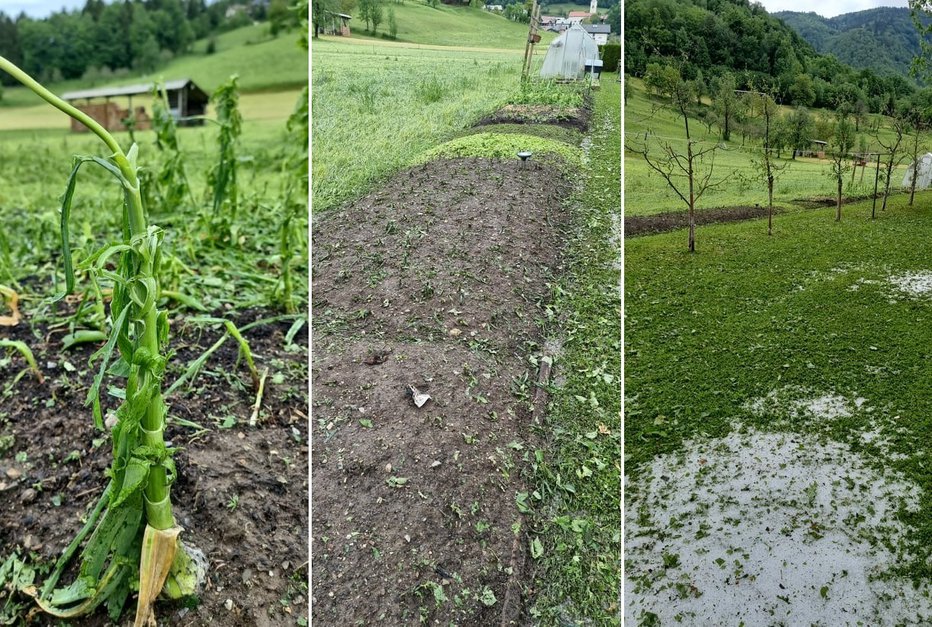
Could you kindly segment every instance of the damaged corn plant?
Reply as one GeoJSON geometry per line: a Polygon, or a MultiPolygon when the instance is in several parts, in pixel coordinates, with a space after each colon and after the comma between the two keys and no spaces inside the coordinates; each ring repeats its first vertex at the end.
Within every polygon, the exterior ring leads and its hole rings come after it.
{"type": "Polygon", "coordinates": [[[35,600],[36,607],[56,617],[68,619],[88,614],[104,604],[112,618],[118,618],[132,591],[139,591],[134,625],[156,625],[153,604],[159,593],[176,599],[195,593],[200,562],[192,557],[196,552],[180,542],[181,529],[174,520],[170,491],[177,472],[163,437],[167,411],[162,392],[169,329],[166,311],[159,311],[159,271],[163,233],[159,227],[148,224],[140,189],[137,144],[125,151],[99,123],[50,92],[12,63],[0,55],[0,68],[53,106],[85,125],[105,144],[110,156],[75,156],[61,204],[61,247],[67,294],[74,290],[76,269],[92,283],[96,294],[102,293],[98,280],[108,282],[111,295],[106,343],[92,357],[96,374],[85,400],[98,430],[110,429],[112,440],[112,462],[107,472],[109,482],[82,527],[41,583],[35,580],[38,574],[21,562],[4,566],[7,573],[17,573],[12,585],[35,600]],[[73,256],[69,240],[69,226],[79,171],[85,166],[102,168],[122,190],[122,206],[113,208],[122,214],[122,232],[110,242],[84,257],[73,256]],[[125,398],[105,426],[100,397],[104,377],[124,380],[125,398]],[[63,575],[75,572],[73,581],[62,583],[63,575]]]}
{"type": "Polygon", "coordinates": [[[219,161],[208,173],[208,182],[212,196],[211,207],[212,213],[205,217],[209,232],[216,240],[234,242],[236,238],[235,223],[239,202],[237,180],[237,164],[236,145],[242,130],[242,117],[239,110],[238,77],[233,75],[211,95],[211,100],[216,112],[216,123],[219,127],[218,144],[219,161]]]}

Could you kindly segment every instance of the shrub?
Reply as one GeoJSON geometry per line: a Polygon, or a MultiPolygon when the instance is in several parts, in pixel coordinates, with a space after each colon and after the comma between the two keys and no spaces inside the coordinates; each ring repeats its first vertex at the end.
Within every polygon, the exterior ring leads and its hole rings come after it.
{"type": "Polygon", "coordinates": [[[618,71],[620,61],[621,49],[620,43],[611,43],[600,46],[599,47],[600,54],[603,61],[603,71],[610,72],[614,72],[618,71]]]}

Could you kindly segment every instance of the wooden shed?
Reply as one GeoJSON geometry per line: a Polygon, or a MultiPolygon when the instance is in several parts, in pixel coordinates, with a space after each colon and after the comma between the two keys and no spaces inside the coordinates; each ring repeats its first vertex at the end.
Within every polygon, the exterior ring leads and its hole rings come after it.
{"type": "MultiPolygon", "coordinates": [[[[62,95],[63,99],[70,102],[93,118],[108,130],[125,130],[132,111],[135,130],[144,130],[151,127],[151,119],[144,106],[133,106],[133,96],[148,98],[152,93],[155,85],[151,83],[117,87],[107,87],[69,92],[62,95]]],[[[190,79],[185,78],[165,82],[164,86],[170,111],[179,126],[194,126],[203,124],[209,96],[190,79]]],[[[83,132],[88,130],[84,125],[72,119],[71,126],[72,132],[83,132]]]]}

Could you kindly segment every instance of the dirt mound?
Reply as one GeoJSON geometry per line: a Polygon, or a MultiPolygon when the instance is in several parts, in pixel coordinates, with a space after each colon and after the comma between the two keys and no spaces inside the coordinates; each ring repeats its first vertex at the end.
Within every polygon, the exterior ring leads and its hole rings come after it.
{"type": "Polygon", "coordinates": [[[398,174],[381,190],[315,222],[313,276],[315,335],[312,371],[315,430],[312,456],[314,528],[313,618],[328,624],[409,624],[420,621],[467,624],[495,624],[518,613],[526,540],[515,496],[525,490],[518,471],[534,448],[530,432],[534,373],[526,358],[539,350],[536,321],[558,263],[566,215],[561,203],[570,189],[557,170],[542,165],[474,159],[433,162],[398,174]],[[421,407],[414,405],[409,385],[432,398],[421,407]]]}
{"type": "MultiPolygon", "coordinates": [[[[304,614],[307,596],[307,417],[305,352],[284,350],[284,336],[291,324],[285,321],[244,331],[259,366],[270,366],[259,428],[246,427],[255,397],[243,368],[236,368],[237,349],[230,339],[210,358],[191,392],[179,392],[168,400],[170,417],[195,421],[209,430],[200,434],[188,427],[168,426],[165,439],[180,450],[175,455],[179,476],[172,492],[176,519],[185,530],[183,539],[203,550],[208,559],[208,581],[199,605],[193,609],[159,604],[159,624],[193,626],[221,624],[234,626],[281,625],[304,614]]],[[[110,442],[94,428],[90,411],[82,403],[96,371],[85,366],[96,346],[86,345],[62,352],[59,337],[44,327],[19,326],[2,330],[4,336],[28,342],[47,380],[43,386],[27,373],[8,398],[0,398],[0,435],[14,437],[0,455],[0,545],[4,551],[35,552],[52,563],[81,526],[81,519],[107,485],[103,472],[111,461],[110,442]],[[38,342],[35,335],[51,339],[38,342]]],[[[178,370],[220,338],[220,330],[175,326],[172,348],[177,351],[166,379],[170,385],[178,370]]],[[[0,381],[7,382],[24,364],[16,358],[11,365],[0,365],[0,381]]],[[[111,625],[103,609],[80,625],[111,625]]],[[[254,312],[236,322],[242,325],[272,312],[254,312]]],[[[116,399],[101,397],[106,407],[115,408],[116,399]]],[[[306,331],[294,340],[306,347],[306,331]]],[[[132,597],[123,616],[132,616],[132,597]]]]}
{"type": "MultiPolygon", "coordinates": [[[[631,237],[661,233],[688,227],[688,211],[675,211],[646,216],[625,216],[624,221],[624,237],[631,237]]],[[[705,209],[696,212],[695,221],[697,225],[731,222],[767,217],[767,207],[738,206],[721,208],[705,209]]],[[[774,207],[774,214],[781,213],[780,209],[774,207]]]]}

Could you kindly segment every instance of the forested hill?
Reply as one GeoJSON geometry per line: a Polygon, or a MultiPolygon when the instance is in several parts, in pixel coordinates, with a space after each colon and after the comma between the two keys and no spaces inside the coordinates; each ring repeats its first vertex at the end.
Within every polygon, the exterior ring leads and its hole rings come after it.
{"type": "Polygon", "coordinates": [[[821,54],[795,31],[760,5],[746,0],[625,0],[625,72],[642,78],[653,67],[673,66],[684,79],[692,82],[695,90],[701,91],[725,74],[733,75],[738,89],[770,90],[782,104],[835,108],[839,102],[848,101],[853,107],[874,112],[891,111],[899,99],[913,95],[916,85],[903,74],[882,74],[872,69],[856,69],[833,56],[821,54]]]}
{"type": "Polygon", "coordinates": [[[898,73],[907,77],[913,59],[920,51],[919,39],[908,8],[882,7],[844,14],[831,18],[824,18],[812,12],[803,13],[787,11],[774,13],[775,17],[781,19],[820,53],[833,54],[841,61],[856,68],[870,68],[879,73],[898,73]]]}

